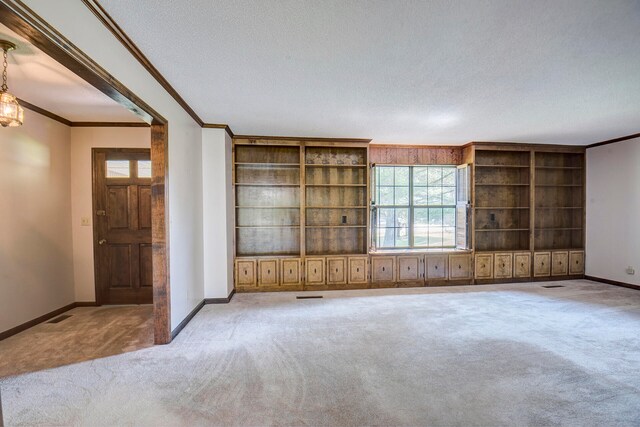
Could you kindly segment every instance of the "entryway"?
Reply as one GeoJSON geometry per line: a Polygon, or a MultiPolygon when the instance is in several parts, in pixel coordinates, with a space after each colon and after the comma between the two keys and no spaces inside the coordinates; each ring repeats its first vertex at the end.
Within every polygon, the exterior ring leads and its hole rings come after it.
{"type": "Polygon", "coordinates": [[[96,288],[96,301],[98,305],[117,304],[152,304],[153,298],[151,219],[151,166],[150,149],[96,148],[93,151],[93,196],[94,218],[94,248],[96,288]]]}

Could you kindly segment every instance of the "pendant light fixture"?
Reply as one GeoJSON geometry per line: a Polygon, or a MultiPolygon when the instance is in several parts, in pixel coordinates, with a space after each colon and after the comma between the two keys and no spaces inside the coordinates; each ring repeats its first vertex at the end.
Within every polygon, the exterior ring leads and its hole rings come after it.
{"type": "Polygon", "coordinates": [[[15,44],[5,40],[0,40],[0,47],[3,51],[3,66],[2,85],[0,89],[0,125],[3,127],[15,127],[23,124],[24,116],[24,110],[19,104],[15,96],[8,92],[7,79],[7,52],[16,48],[15,44]]]}

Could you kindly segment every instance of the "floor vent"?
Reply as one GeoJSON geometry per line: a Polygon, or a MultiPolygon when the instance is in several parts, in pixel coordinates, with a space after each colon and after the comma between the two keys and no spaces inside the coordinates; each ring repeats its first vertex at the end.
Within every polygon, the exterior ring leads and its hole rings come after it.
{"type": "Polygon", "coordinates": [[[560,285],[548,285],[546,286],[541,286],[544,288],[561,288],[566,286],[560,285]]]}
{"type": "Polygon", "coordinates": [[[322,296],[316,295],[312,295],[310,296],[296,296],[296,299],[320,299],[324,297],[322,296]]]}
{"type": "Polygon", "coordinates": [[[53,319],[46,323],[53,323],[51,324],[59,323],[73,316],[71,315],[62,315],[58,317],[53,319]]]}

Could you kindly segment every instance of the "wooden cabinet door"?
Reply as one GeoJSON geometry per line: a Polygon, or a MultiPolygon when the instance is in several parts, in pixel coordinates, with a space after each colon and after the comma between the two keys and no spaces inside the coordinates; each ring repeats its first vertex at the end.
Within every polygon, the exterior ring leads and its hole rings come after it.
{"type": "Polygon", "coordinates": [[[449,255],[449,279],[454,280],[471,279],[471,254],[462,254],[460,255],[449,255]]]}
{"type": "Polygon", "coordinates": [[[574,275],[580,275],[584,274],[584,251],[569,251],[569,274],[574,275]]]}
{"type": "Polygon", "coordinates": [[[495,253],[494,256],[494,278],[511,278],[513,275],[513,257],[511,253],[495,253]]]}
{"type": "Polygon", "coordinates": [[[305,258],[305,285],[324,285],[325,281],[325,262],[324,258],[305,258]]]}
{"type": "Polygon", "coordinates": [[[553,251],[552,254],[552,268],[551,275],[555,276],[568,275],[568,252],[564,251],[553,251]]]}
{"type": "Polygon", "coordinates": [[[491,279],[493,276],[493,254],[480,253],[476,253],[475,258],[475,279],[491,279]]]}
{"type": "Polygon", "coordinates": [[[267,286],[278,286],[278,264],[279,264],[277,259],[262,259],[258,261],[258,283],[260,287],[267,286]]]}
{"type": "Polygon", "coordinates": [[[513,258],[513,276],[517,278],[526,278],[531,276],[531,254],[527,252],[521,253],[514,253],[513,258]]]}
{"type": "Polygon", "coordinates": [[[551,268],[551,256],[550,252],[534,252],[534,277],[543,277],[550,276],[551,268]]]}
{"type": "Polygon", "coordinates": [[[236,286],[239,288],[247,288],[256,287],[257,283],[256,278],[256,260],[236,260],[235,264],[236,264],[235,278],[236,286]]]}
{"type": "Polygon", "coordinates": [[[327,257],[327,284],[346,284],[346,257],[327,257]]]}
{"type": "Polygon", "coordinates": [[[364,284],[368,283],[368,257],[348,257],[348,284],[364,284]]]}
{"type": "Polygon", "coordinates": [[[447,265],[448,257],[445,255],[431,255],[425,257],[425,275],[427,280],[447,280],[447,265]]]}
{"type": "Polygon", "coordinates": [[[402,282],[419,281],[423,280],[421,270],[421,256],[397,256],[397,281],[402,282]]]}
{"type": "Polygon", "coordinates": [[[391,256],[371,256],[372,276],[372,282],[386,282],[390,283],[395,281],[395,257],[391,256]]]}
{"type": "Polygon", "coordinates": [[[281,283],[283,286],[292,285],[298,285],[301,283],[300,258],[296,258],[294,259],[281,259],[280,271],[281,283]]]}

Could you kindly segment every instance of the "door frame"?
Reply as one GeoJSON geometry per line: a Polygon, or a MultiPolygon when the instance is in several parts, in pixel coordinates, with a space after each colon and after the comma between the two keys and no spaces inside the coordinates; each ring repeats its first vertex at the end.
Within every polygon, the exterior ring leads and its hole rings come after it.
{"type": "Polygon", "coordinates": [[[0,22],[27,40],[47,55],[138,116],[151,126],[151,144],[152,182],[151,186],[153,291],[154,317],[154,344],[166,344],[171,342],[169,251],[169,214],[168,121],[161,115],[55,29],[20,0],[3,0],[0,4],[0,22]]]}
{"type": "Polygon", "coordinates": [[[95,295],[95,301],[98,306],[105,304],[105,300],[102,287],[101,278],[104,279],[101,274],[105,274],[104,265],[101,266],[102,260],[100,259],[99,252],[100,247],[99,242],[100,234],[98,225],[97,210],[99,193],[103,190],[99,187],[99,183],[103,185],[106,184],[105,177],[98,176],[99,170],[97,167],[97,155],[103,153],[123,153],[140,154],[144,152],[150,154],[150,148],[141,147],[137,148],[111,147],[107,148],[99,147],[95,147],[91,149],[92,161],[92,220],[93,242],[94,275],[95,295]]]}

